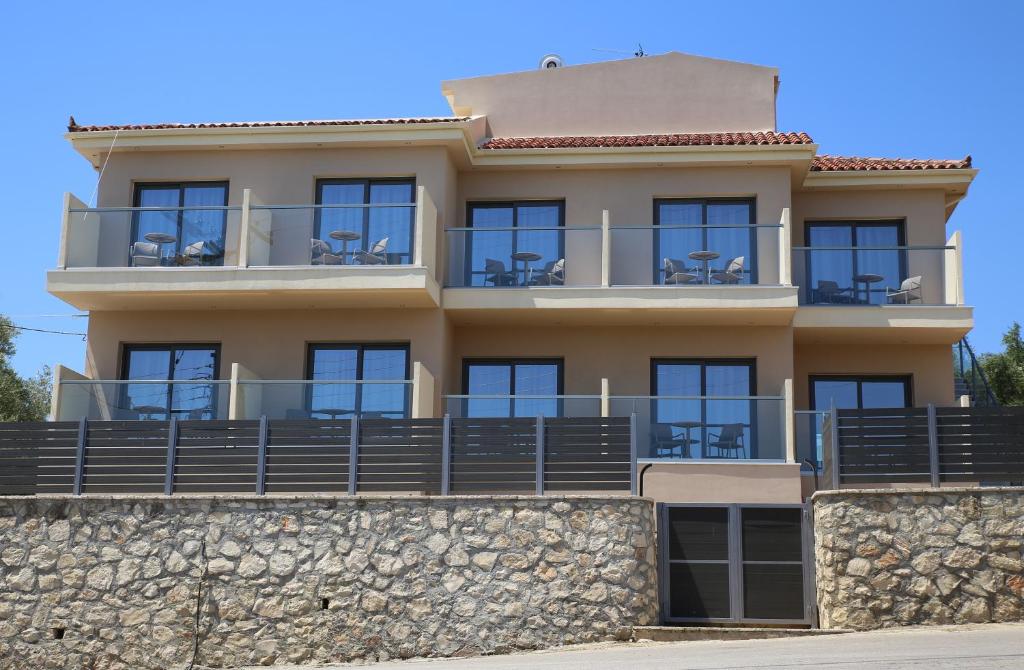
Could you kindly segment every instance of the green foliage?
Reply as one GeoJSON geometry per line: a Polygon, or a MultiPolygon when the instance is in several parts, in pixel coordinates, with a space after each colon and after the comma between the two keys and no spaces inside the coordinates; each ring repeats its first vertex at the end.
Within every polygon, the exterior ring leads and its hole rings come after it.
{"type": "Polygon", "coordinates": [[[19,376],[11,365],[10,360],[16,350],[14,342],[17,332],[9,318],[0,314],[0,422],[23,421],[39,421],[45,419],[49,412],[52,387],[50,368],[45,367],[35,376],[27,379],[19,376]]]}
{"type": "Polygon", "coordinates": [[[1003,335],[1004,352],[997,354],[986,354],[980,357],[980,364],[999,403],[1006,406],[1024,406],[1024,340],[1021,335],[1021,325],[1015,321],[1008,331],[1003,335]]]}

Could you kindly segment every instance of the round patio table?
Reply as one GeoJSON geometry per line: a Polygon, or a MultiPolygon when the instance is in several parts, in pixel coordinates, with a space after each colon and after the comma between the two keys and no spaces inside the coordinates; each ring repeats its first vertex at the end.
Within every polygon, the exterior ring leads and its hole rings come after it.
{"type": "Polygon", "coordinates": [[[163,245],[168,244],[173,244],[177,242],[177,237],[169,233],[157,232],[152,232],[144,235],[144,239],[150,242],[158,245],[158,256],[161,260],[161,264],[164,264],[163,249],[163,245]]]}
{"type": "Polygon", "coordinates": [[[701,421],[685,420],[671,423],[671,426],[680,428],[684,430],[686,449],[688,451],[690,446],[699,443],[695,440],[691,439],[691,431],[695,428],[699,428],[704,425],[701,421]]]}
{"type": "Polygon", "coordinates": [[[703,279],[703,283],[710,284],[710,276],[709,261],[720,258],[720,253],[718,252],[707,250],[699,250],[688,253],[688,258],[692,260],[700,261],[703,266],[702,275],[703,279]]]}
{"type": "Polygon", "coordinates": [[[345,230],[334,230],[329,233],[329,237],[342,242],[341,264],[347,264],[347,251],[349,242],[360,239],[361,235],[353,231],[345,230]]]}
{"type": "Polygon", "coordinates": [[[865,303],[870,304],[870,284],[877,283],[883,281],[884,277],[881,275],[873,273],[862,273],[864,274],[859,274],[854,277],[855,282],[864,284],[865,303]]]}
{"type": "Polygon", "coordinates": [[[542,259],[541,255],[537,253],[529,251],[515,252],[511,256],[513,262],[520,261],[523,263],[523,286],[528,286],[533,273],[529,263],[538,261],[542,259]]]}

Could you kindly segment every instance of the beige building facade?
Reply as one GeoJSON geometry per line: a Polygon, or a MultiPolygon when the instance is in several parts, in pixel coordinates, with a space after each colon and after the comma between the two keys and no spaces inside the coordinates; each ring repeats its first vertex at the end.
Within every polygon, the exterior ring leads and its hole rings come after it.
{"type": "Polygon", "coordinates": [[[58,267],[47,274],[48,291],[90,314],[86,359],[81,370],[58,369],[55,418],[150,418],[173,415],[226,418],[346,416],[363,410],[419,417],[474,413],[638,414],[647,494],[666,502],[798,503],[807,492],[805,459],[816,461],[815,419],[833,403],[898,401],[914,406],[959,404],[951,349],[973,326],[972,310],[962,290],[961,237],[946,224],[976,174],[969,160],[864,159],[823,155],[810,136],[775,129],[776,69],[673,54],[443,83],[454,116],[431,119],[68,127],[73,148],[102,172],[97,207],[66,197],[58,267]],[[147,383],[166,396],[166,405],[134,402],[132,389],[147,383]],[[189,398],[206,384],[215,387],[216,407],[189,398]],[[197,378],[182,363],[208,352],[197,378]],[[353,398],[385,404],[355,408],[353,398]],[[164,378],[152,365],[171,361],[164,378]]]}

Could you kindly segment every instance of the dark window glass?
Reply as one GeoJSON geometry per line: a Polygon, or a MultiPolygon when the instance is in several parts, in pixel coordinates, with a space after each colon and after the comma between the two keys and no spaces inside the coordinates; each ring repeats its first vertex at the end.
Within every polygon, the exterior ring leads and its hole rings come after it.
{"type": "Polygon", "coordinates": [[[802,566],[798,564],[744,564],[743,569],[744,595],[744,613],[747,618],[758,619],[777,619],[800,620],[804,618],[804,595],[802,566]]]}
{"type": "Polygon", "coordinates": [[[674,618],[727,618],[731,616],[729,593],[729,564],[672,563],[669,568],[671,608],[670,616],[674,618]]]}
{"type": "Polygon", "coordinates": [[[408,384],[404,383],[408,375],[408,348],[403,345],[310,345],[308,379],[324,382],[310,385],[307,406],[311,418],[350,418],[355,415],[371,418],[404,418],[408,416],[409,394],[408,384]]]}
{"type": "Polygon", "coordinates": [[[906,251],[898,248],[903,245],[903,223],[898,221],[879,222],[868,221],[864,222],[808,222],[807,243],[812,248],[808,255],[808,289],[811,303],[835,303],[886,304],[886,287],[898,287],[906,277],[906,251]]]}
{"type": "Polygon", "coordinates": [[[330,245],[340,255],[344,249],[346,262],[360,261],[359,250],[373,251],[374,246],[384,246],[383,256],[388,264],[411,264],[413,259],[413,233],[415,214],[415,182],[410,179],[346,179],[342,180],[320,180],[317,185],[317,205],[353,205],[353,207],[323,207],[316,210],[314,237],[330,245]],[[329,234],[340,230],[351,232],[359,236],[357,240],[348,243],[343,249],[329,234]]]}
{"type": "Polygon", "coordinates": [[[694,508],[677,507],[668,509],[669,560],[728,560],[728,510],[724,508],[694,508]]]}
{"type": "Polygon", "coordinates": [[[465,415],[471,417],[527,417],[541,415],[554,417],[560,415],[561,376],[562,368],[560,361],[505,360],[501,361],[466,361],[465,366],[465,394],[471,396],[500,396],[491,398],[471,398],[466,401],[465,415]],[[508,396],[540,396],[512,398],[508,396]]]}
{"type": "Polygon", "coordinates": [[[803,511],[793,508],[744,508],[742,512],[743,561],[802,561],[801,517],[803,511]]]}
{"type": "Polygon", "coordinates": [[[217,384],[203,383],[217,379],[218,358],[219,352],[215,345],[129,345],[125,347],[122,378],[126,380],[142,380],[186,382],[193,381],[198,383],[143,383],[123,385],[120,404],[126,418],[153,419],[169,419],[172,415],[182,419],[211,419],[217,416],[217,384]]]}
{"type": "Polygon", "coordinates": [[[685,200],[667,199],[655,201],[655,222],[657,226],[654,237],[655,283],[662,284],[668,278],[665,271],[665,259],[671,260],[676,268],[685,267],[689,273],[698,275],[698,282],[709,282],[707,273],[702,272],[704,267],[700,261],[690,259],[689,254],[698,251],[711,251],[719,254],[719,258],[709,261],[710,274],[727,269],[731,260],[737,260],[743,265],[739,283],[745,284],[756,283],[756,229],[752,225],[754,221],[754,201],[708,200],[685,200]]]}
{"type": "Polygon", "coordinates": [[[755,458],[757,451],[754,437],[756,433],[753,423],[756,413],[754,402],[743,397],[753,395],[754,364],[746,361],[681,361],[663,360],[654,362],[653,411],[655,437],[651,444],[667,443],[661,436],[671,435],[674,444],[690,439],[690,446],[687,454],[691,456],[755,458]],[[724,431],[737,436],[734,448],[718,447],[724,431]]]}
{"type": "Polygon", "coordinates": [[[563,204],[559,202],[538,202],[524,201],[508,203],[470,203],[468,207],[468,227],[474,229],[468,233],[469,241],[466,252],[468,258],[466,283],[470,286],[521,286],[530,284],[532,278],[526,268],[542,268],[564,258],[564,227],[563,204]],[[513,259],[513,255],[521,252],[536,254],[539,258],[529,261],[513,259]]]}
{"type": "Polygon", "coordinates": [[[220,182],[212,183],[158,184],[140,184],[136,186],[135,207],[156,209],[136,211],[133,216],[133,242],[150,242],[146,235],[161,234],[171,237],[173,241],[159,243],[161,265],[222,265],[224,260],[226,225],[226,212],[228,185],[220,182]]]}
{"type": "Polygon", "coordinates": [[[910,406],[910,380],[906,377],[821,377],[811,379],[813,409],[828,410],[834,402],[837,409],[899,408],[910,406]]]}

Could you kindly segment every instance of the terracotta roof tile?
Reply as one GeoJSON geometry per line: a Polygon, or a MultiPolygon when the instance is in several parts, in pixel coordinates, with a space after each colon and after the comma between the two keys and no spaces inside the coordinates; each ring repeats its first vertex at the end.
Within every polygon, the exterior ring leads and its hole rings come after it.
{"type": "Polygon", "coordinates": [[[969,169],[973,163],[970,155],[961,160],[884,158],[848,157],[829,155],[819,155],[814,158],[811,167],[811,171],[864,171],[887,170],[969,169]]]}
{"type": "Polygon", "coordinates": [[[334,126],[423,124],[467,121],[469,117],[440,117],[340,120],[275,121],[263,122],[223,122],[201,123],[173,123],[114,125],[101,125],[79,126],[71,116],[68,126],[68,131],[74,133],[121,130],[182,129],[225,128],[299,127],[334,126]]]}
{"type": "Polygon", "coordinates": [[[805,133],[783,133],[767,131],[761,132],[699,133],[644,135],[582,136],[548,137],[518,137],[492,138],[483,143],[479,148],[487,150],[588,148],[643,147],[676,146],[749,145],[781,145],[812,144],[813,140],[805,133]]]}

